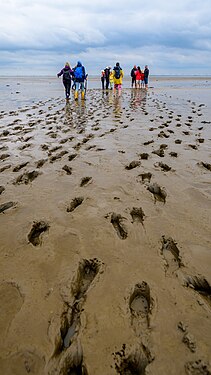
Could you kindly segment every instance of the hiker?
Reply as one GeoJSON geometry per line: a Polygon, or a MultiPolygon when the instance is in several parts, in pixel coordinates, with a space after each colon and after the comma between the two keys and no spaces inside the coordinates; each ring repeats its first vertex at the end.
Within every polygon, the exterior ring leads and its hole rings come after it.
{"type": "Polygon", "coordinates": [[[109,79],[110,85],[110,89],[113,90],[114,84],[114,75],[112,69],[110,72],[109,79]]]}
{"type": "Polygon", "coordinates": [[[75,67],[74,72],[75,88],[75,95],[74,93],[75,100],[78,100],[78,95],[79,87],[81,90],[81,98],[84,99],[85,99],[85,91],[84,82],[86,79],[86,74],[85,69],[81,62],[79,60],[77,63],[76,69],[75,67]]]}
{"type": "Polygon", "coordinates": [[[136,72],[135,70],[136,82],[136,87],[139,88],[141,87],[140,82],[141,84],[141,76],[142,72],[141,71],[140,66],[138,66],[136,72]]]}
{"type": "Polygon", "coordinates": [[[132,79],[131,85],[132,89],[134,84],[136,89],[136,76],[135,72],[137,71],[136,65],[135,64],[131,71],[131,75],[132,79]]]}
{"type": "Polygon", "coordinates": [[[69,63],[67,62],[66,61],[64,68],[57,74],[57,78],[58,77],[62,76],[63,78],[63,84],[65,88],[65,95],[67,100],[69,100],[70,95],[71,81],[73,74],[73,70],[71,68],[69,63]]]}
{"type": "Polygon", "coordinates": [[[121,67],[120,66],[119,62],[117,62],[115,67],[113,68],[114,82],[114,94],[116,94],[116,90],[118,90],[118,96],[121,96],[122,85],[122,81],[124,74],[124,73],[121,67]]]}
{"type": "Polygon", "coordinates": [[[145,88],[148,89],[148,84],[149,70],[147,64],[145,67],[144,74],[144,78],[145,88]]]}
{"type": "Polygon", "coordinates": [[[109,78],[110,76],[110,72],[111,68],[110,67],[106,67],[104,70],[105,74],[106,88],[107,91],[109,87],[109,82],[110,82],[109,78]]]}
{"type": "Polygon", "coordinates": [[[104,90],[105,75],[105,71],[103,70],[101,70],[101,78],[102,90],[104,90]]]}

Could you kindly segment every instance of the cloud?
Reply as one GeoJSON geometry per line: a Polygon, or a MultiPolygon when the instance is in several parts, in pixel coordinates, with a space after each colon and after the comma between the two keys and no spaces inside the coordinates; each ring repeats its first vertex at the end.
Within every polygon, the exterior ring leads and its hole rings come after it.
{"type": "Polygon", "coordinates": [[[166,0],[154,0],[140,4],[134,0],[118,0],[114,1],[108,0],[101,4],[99,0],[88,1],[84,0],[36,0],[32,2],[25,0],[1,0],[0,27],[0,68],[3,75],[9,70],[16,70],[16,74],[30,74],[32,67],[35,74],[55,73],[58,67],[66,60],[71,60],[73,64],[79,58],[84,61],[91,73],[97,73],[102,67],[118,60],[122,61],[127,69],[137,61],[150,64],[154,74],[168,73],[175,74],[178,69],[203,74],[211,74],[211,69],[207,62],[211,57],[211,19],[210,0],[178,0],[172,3],[166,0]],[[200,54],[200,70],[199,63],[195,64],[195,60],[200,54]]]}

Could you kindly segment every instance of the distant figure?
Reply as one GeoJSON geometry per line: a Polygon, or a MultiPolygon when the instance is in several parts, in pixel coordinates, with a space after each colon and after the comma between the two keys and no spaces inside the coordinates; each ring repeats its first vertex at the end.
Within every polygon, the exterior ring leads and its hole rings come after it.
{"type": "Polygon", "coordinates": [[[135,72],[137,71],[136,65],[135,64],[131,71],[131,76],[132,80],[131,85],[132,89],[134,84],[136,89],[136,76],[135,72]]]}
{"type": "Polygon", "coordinates": [[[144,78],[145,88],[148,89],[148,84],[149,70],[147,64],[145,67],[144,74],[144,78]]]}
{"type": "Polygon", "coordinates": [[[113,90],[114,84],[114,75],[112,70],[111,69],[109,78],[110,84],[110,89],[113,90]]]}
{"type": "Polygon", "coordinates": [[[81,98],[84,99],[85,99],[85,91],[84,82],[86,79],[86,74],[85,69],[81,62],[79,61],[78,60],[76,68],[74,70],[75,89],[75,96],[74,94],[75,100],[78,100],[78,95],[79,87],[81,90],[81,98]]]}
{"type": "Polygon", "coordinates": [[[101,78],[102,90],[104,90],[105,76],[105,72],[103,69],[101,72],[101,78]]]}
{"type": "Polygon", "coordinates": [[[110,70],[111,68],[110,67],[106,67],[104,70],[105,74],[106,87],[106,91],[109,87],[110,78],[109,80],[110,75],[110,70]]]}
{"type": "Polygon", "coordinates": [[[71,68],[69,63],[67,62],[66,61],[65,66],[57,75],[57,77],[63,76],[63,84],[65,88],[65,95],[67,100],[69,100],[70,95],[71,81],[73,74],[73,70],[71,68]]]}
{"type": "Polygon", "coordinates": [[[118,90],[118,95],[121,96],[122,84],[122,78],[123,80],[124,73],[121,67],[120,66],[119,62],[117,62],[115,67],[113,68],[114,82],[114,94],[116,94],[116,90],[118,90]]]}
{"type": "Polygon", "coordinates": [[[140,66],[138,66],[136,72],[135,70],[136,80],[136,84],[139,89],[141,86],[141,76],[142,72],[141,71],[140,66]]]}

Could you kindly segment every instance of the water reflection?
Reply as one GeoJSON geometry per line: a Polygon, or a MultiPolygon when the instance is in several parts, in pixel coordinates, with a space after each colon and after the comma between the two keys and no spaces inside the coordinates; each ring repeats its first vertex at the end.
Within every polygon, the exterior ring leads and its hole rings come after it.
{"type": "Polygon", "coordinates": [[[134,109],[138,109],[140,107],[144,107],[146,103],[147,93],[148,92],[144,89],[131,89],[130,107],[130,108],[134,109]]]}
{"type": "Polygon", "coordinates": [[[64,124],[80,130],[81,132],[85,130],[88,121],[87,110],[86,101],[84,100],[73,101],[67,101],[64,110],[64,124]]]}

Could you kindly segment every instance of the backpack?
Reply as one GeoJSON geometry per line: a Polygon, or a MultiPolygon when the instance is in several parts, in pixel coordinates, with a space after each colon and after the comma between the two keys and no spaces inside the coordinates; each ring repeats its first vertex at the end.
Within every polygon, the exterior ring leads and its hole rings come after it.
{"type": "Polygon", "coordinates": [[[82,66],[78,66],[78,68],[77,66],[74,72],[74,77],[77,79],[83,79],[84,77],[83,67],[82,66]]]}
{"type": "Polygon", "coordinates": [[[117,67],[114,67],[115,74],[114,75],[116,79],[119,79],[121,75],[121,70],[122,70],[119,66],[115,66],[117,67]]]}
{"type": "Polygon", "coordinates": [[[64,70],[63,73],[63,80],[71,80],[71,76],[69,68],[68,70],[64,70]]]}

